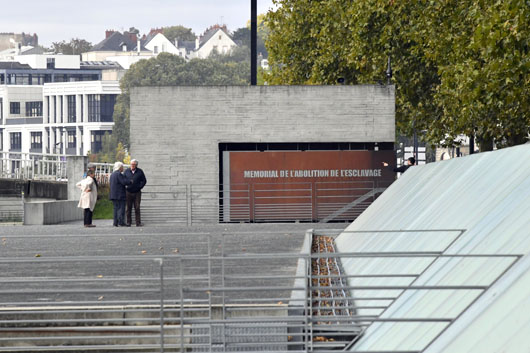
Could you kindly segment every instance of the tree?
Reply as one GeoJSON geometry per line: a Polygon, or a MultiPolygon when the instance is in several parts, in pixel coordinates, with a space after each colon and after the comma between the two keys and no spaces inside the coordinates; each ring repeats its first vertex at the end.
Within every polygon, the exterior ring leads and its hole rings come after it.
{"type": "Polygon", "coordinates": [[[453,134],[461,132],[476,135],[482,150],[491,150],[494,142],[498,147],[510,146],[523,143],[527,140],[530,123],[530,97],[527,90],[530,84],[530,64],[528,60],[530,28],[530,15],[527,2],[520,0],[509,0],[500,2],[489,1],[438,3],[433,5],[435,10],[444,12],[448,20],[437,23],[432,13],[426,16],[433,25],[427,27],[432,31],[430,36],[424,38],[428,50],[427,55],[437,58],[440,78],[440,83],[435,98],[443,108],[444,112],[437,124],[438,131],[445,123],[453,134]]]}
{"type": "MultiPolygon", "coordinates": [[[[257,53],[261,53],[264,58],[268,58],[268,53],[265,44],[265,39],[267,35],[268,30],[263,20],[263,15],[259,15],[258,18],[258,22],[257,41],[256,45],[257,49],[257,53]],[[261,16],[262,20],[260,23],[259,19],[261,16]]],[[[249,26],[236,29],[232,34],[232,38],[240,47],[244,47],[248,50],[250,50],[251,44],[251,32],[249,26]]]]}
{"type": "Polygon", "coordinates": [[[226,55],[214,54],[206,59],[196,59],[186,62],[182,57],[167,53],[161,53],[156,57],[146,60],[142,60],[132,65],[120,82],[122,92],[116,101],[113,118],[114,122],[113,134],[116,144],[121,142],[123,146],[129,147],[129,136],[130,92],[131,87],[155,86],[200,85],[248,85],[250,77],[250,65],[244,54],[237,52],[226,55]]]}
{"type": "Polygon", "coordinates": [[[60,53],[66,55],[79,55],[85,52],[89,52],[92,47],[92,43],[89,42],[83,39],[76,38],[72,38],[69,42],[64,41],[58,42],[53,42],[51,49],[56,53],[60,53]]]}
{"type": "Polygon", "coordinates": [[[425,137],[431,144],[453,144],[459,134],[475,134],[482,150],[491,149],[493,139],[499,147],[521,143],[528,134],[529,118],[529,95],[523,92],[529,84],[528,56],[529,16],[524,0],[492,1],[450,0],[442,2],[400,2],[392,0],[370,0],[353,2],[296,0],[274,0],[279,8],[266,16],[270,32],[267,42],[271,72],[266,81],[273,84],[335,84],[338,78],[344,78],[348,84],[384,82],[388,56],[392,59],[393,79],[396,89],[396,120],[398,132],[410,136],[413,126],[418,130],[427,130],[425,137]]]}
{"type": "Polygon", "coordinates": [[[196,37],[195,33],[193,32],[191,28],[188,28],[181,25],[176,26],[164,27],[162,32],[167,39],[174,43],[176,39],[180,42],[185,41],[195,41],[196,37]]]}

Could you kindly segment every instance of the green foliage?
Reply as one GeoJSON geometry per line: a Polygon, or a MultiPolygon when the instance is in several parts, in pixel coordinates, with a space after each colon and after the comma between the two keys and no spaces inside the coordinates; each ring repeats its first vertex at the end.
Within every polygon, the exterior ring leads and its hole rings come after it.
{"type": "Polygon", "coordinates": [[[142,60],[132,65],[120,82],[122,93],[118,98],[115,107],[113,118],[115,123],[112,135],[116,142],[128,147],[130,142],[129,137],[130,91],[131,87],[152,86],[204,85],[248,85],[250,80],[250,66],[248,55],[242,47],[227,55],[213,54],[205,59],[194,59],[187,62],[181,57],[167,53],[161,53],[156,57],[146,60],[142,60]]]}
{"type": "Polygon", "coordinates": [[[93,219],[113,219],[113,206],[112,202],[109,198],[110,186],[107,184],[101,184],[101,182],[98,186],[98,195],[96,204],[94,210],[93,215],[93,219]]]}
{"type": "Polygon", "coordinates": [[[92,43],[89,42],[83,39],[76,38],[72,38],[68,43],[64,40],[60,42],[53,42],[51,49],[56,53],[60,53],[66,55],[75,55],[75,54],[79,55],[85,52],[88,52],[92,47],[92,43]]]}
{"type": "MultiPolygon", "coordinates": [[[[249,28],[240,28],[234,31],[232,35],[232,39],[242,47],[247,48],[247,51],[250,50],[251,42],[251,32],[249,28]]],[[[268,53],[265,45],[264,38],[266,34],[265,30],[261,31],[258,29],[260,28],[258,25],[257,40],[256,46],[257,48],[257,54],[261,53],[264,58],[268,58],[268,53]]]]}
{"type": "Polygon", "coordinates": [[[179,41],[179,42],[184,41],[195,41],[196,37],[194,33],[191,28],[188,28],[181,25],[176,25],[178,26],[163,27],[162,32],[167,39],[174,43],[175,39],[179,41]]]}
{"type": "Polygon", "coordinates": [[[90,158],[90,162],[105,163],[113,163],[119,161],[126,163],[128,156],[127,152],[122,143],[117,141],[117,137],[106,132],[102,139],[102,150],[96,154],[89,154],[90,158]]]}
{"type": "Polygon", "coordinates": [[[432,144],[453,144],[459,134],[476,135],[482,150],[491,149],[494,141],[500,147],[523,143],[529,132],[530,120],[529,108],[530,62],[528,58],[530,31],[530,13],[526,0],[487,1],[456,0],[438,1],[406,1],[384,0],[346,1],[274,0],[279,9],[269,13],[266,20],[270,31],[267,43],[271,72],[265,79],[271,84],[336,84],[338,78],[345,78],[347,84],[355,84],[384,82],[388,56],[392,58],[393,82],[396,87],[396,121],[399,134],[411,135],[414,124],[417,130],[426,130],[425,139],[432,144]]]}

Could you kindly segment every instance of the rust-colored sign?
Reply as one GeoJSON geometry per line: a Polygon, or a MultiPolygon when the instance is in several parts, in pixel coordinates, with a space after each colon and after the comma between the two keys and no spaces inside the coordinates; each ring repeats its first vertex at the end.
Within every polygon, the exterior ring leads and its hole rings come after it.
{"type": "Polygon", "coordinates": [[[383,168],[382,161],[392,164],[395,159],[393,151],[304,151],[268,152],[230,152],[230,183],[282,182],[299,182],[303,181],[318,182],[363,180],[394,180],[394,174],[390,168],[383,168]]]}
{"type": "Polygon", "coordinates": [[[282,220],[315,220],[322,219],[357,200],[362,200],[340,215],[345,219],[353,219],[377,197],[373,190],[386,187],[391,184],[395,177],[392,169],[395,159],[394,151],[267,151],[265,152],[229,152],[229,163],[228,174],[223,177],[225,185],[231,191],[229,200],[225,195],[224,204],[233,221],[236,209],[249,213],[248,218],[253,221],[282,220]],[[381,162],[388,162],[390,166],[385,168],[381,162]]]}

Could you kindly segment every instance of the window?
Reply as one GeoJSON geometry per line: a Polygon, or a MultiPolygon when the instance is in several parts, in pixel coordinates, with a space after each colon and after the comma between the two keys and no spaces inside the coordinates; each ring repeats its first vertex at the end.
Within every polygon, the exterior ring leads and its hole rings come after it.
{"type": "Polygon", "coordinates": [[[158,46],[154,46],[153,52],[155,53],[153,54],[157,54],[158,52],[158,46]]]}
{"type": "Polygon", "coordinates": [[[63,100],[64,100],[63,96],[59,96],[59,110],[58,121],[56,122],[63,122],[63,100]]]}
{"type": "Polygon", "coordinates": [[[107,133],[111,134],[111,131],[92,131],[91,134],[91,153],[98,153],[102,148],[102,144],[103,136],[107,133]]]}
{"type": "Polygon", "coordinates": [[[53,96],[53,108],[54,106],[53,113],[53,122],[50,118],[50,122],[56,123],[57,119],[57,112],[58,108],[57,103],[57,96],[53,96]]]}
{"type": "Polygon", "coordinates": [[[216,52],[218,52],[218,46],[216,45],[213,46],[213,51],[216,52]]]}
{"type": "Polygon", "coordinates": [[[88,122],[113,122],[113,117],[114,107],[116,100],[116,95],[94,95],[88,95],[88,122]]]}
{"type": "Polygon", "coordinates": [[[10,133],[10,145],[11,150],[21,150],[21,132],[17,132],[13,133],[10,133]]]}
{"type": "Polygon", "coordinates": [[[11,82],[17,85],[30,85],[30,75],[28,74],[14,74],[14,82],[11,82]]]}
{"type": "Polygon", "coordinates": [[[20,102],[10,102],[10,114],[20,114],[20,102]]]}
{"type": "Polygon", "coordinates": [[[42,149],[42,132],[31,132],[31,149],[42,149]]]}
{"type": "Polygon", "coordinates": [[[47,69],[55,69],[55,58],[47,58],[47,69]]]}
{"type": "MultiPolygon", "coordinates": [[[[3,98],[0,98],[0,125],[3,124],[3,98]]],[[[1,151],[1,147],[0,145],[0,149],[1,151]]]]}
{"type": "Polygon", "coordinates": [[[76,148],[76,132],[74,131],[68,131],[68,148],[76,148]]]}
{"type": "Polygon", "coordinates": [[[101,121],[104,122],[111,122],[113,121],[113,117],[114,107],[116,100],[116,95],[102,95],[100,96],[101,104],[101,121]]]}
{"type": "Polygon", "coordinates": [[[218,39],[221,40],[222,39],[222,35],[219,35],[218,39]]]}
{"type": "Polygon", "coordinates": [[[26,116],[29,117],[42,117],[43,107],[43,102],[41,101],[35,101],[31,102],[26,102],[26,116]]]}
{"type": "Polygon", "coordinates": [[[76,122],[76,96],[74,95],[68,95],[67,98],[68,119],[68,123],[76,122]]]}
{"type": "Polygon", "coordinates": [[[100,120],[100,96],[97,94],[92,94],[88,95],[88,121],[91,122],[99,122],[100,120]]]}

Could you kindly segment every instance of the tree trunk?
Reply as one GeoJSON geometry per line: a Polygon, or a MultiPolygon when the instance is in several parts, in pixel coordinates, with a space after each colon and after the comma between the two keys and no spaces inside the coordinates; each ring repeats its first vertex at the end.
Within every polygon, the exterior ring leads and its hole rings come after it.
{"type": "Polygon", "coordinates": [[[493,149],[493,138],[488,136],[477,136],[477,139],[476,137],[479,147],[479,151],[481,152],[492,151],[493,149]]]}
{"type": "Polygon", "coordinates": [[[525,144],[527,141],[528,143],[528,137],[526,134],[522,133],[518,134],[512,135],[508,138],[507,139],[507,146],[517,146],[515,145],[525,144]]]}

